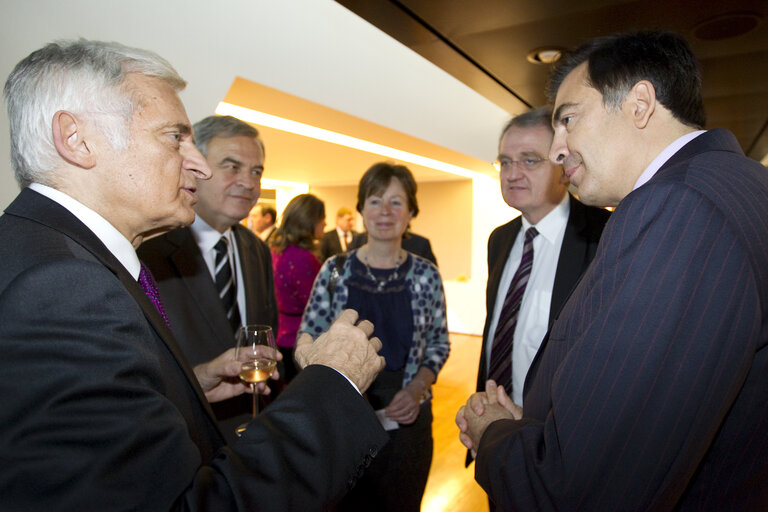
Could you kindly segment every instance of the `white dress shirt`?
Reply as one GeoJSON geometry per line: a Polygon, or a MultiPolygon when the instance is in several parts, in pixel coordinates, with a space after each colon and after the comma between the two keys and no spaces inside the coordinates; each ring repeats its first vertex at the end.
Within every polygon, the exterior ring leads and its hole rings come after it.
{"type": "Polygon", "coordinates": [[[235,239],[230,228],[220,233],[205,222],[200,216],[196,215],[195,219],[190,228],[208,269],[213,281],[215,282],[215,252],[214,247],[223,235],[229,241],[228,246],[229,260],[233,270],[233,278],[236,289],[236,298],[242,324],[244,324],[246,318],[245,311],[245,291],[242,285],[243,281],[242,269],[235,239]]]}
{"type": "Polygon", "coordinates": [[[523,217],[522,226],[509,253],[499,285],[490,330],[490,340],[485,348],[487,365],[490,363],[493,338],[508,289],[521,260],[526,230],[530,227],[535,227],[540,234],[533,239],[534,258],[530,276],[522,300],[513,338],[512,369],[512,391],[510,395],[515,403],[521,406],[524,381],[529,368],[548,329],[552,293],[557,266],[565,230],[570,211],[569,195],[566,193],[561,203],[557,206],[534,226],[523,217]]]}
{"type": "MultiPolygon", "coordinates": [[[[337,226],[336,228],[336,232],[339,239],[342,251],[342,252],[346,252],[347,250],[347,244],[346,235],[344,231],[337,226]]],[[[351,243],[352,235],[351,237],[351,232],[349,232],[350,239],[349,240],[351,243]]]]}
{"type": "Polygon", "coordinates": [[[126,269],[134,279],[138,280],[141,268],[137,254],[130,241],[125,238],[112,224],[99,214],[63,192],[39,183],[31,183],[29,188],[45,196],[59,204],[70,212],[89,228],[106,247],[126,269]]]}

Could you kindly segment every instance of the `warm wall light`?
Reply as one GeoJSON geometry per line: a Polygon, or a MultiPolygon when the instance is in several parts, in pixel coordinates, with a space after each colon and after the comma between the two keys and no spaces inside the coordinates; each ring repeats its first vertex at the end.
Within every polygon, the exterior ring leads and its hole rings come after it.
{"type": "Polygon", "coordinates": [[[336,144],[372,153],[468,178],[485,177],[482,173],[472,171],[447,163],[357,138],[257,111],[224,102],[220,102],[215,111],[217,115],[230,115],[244,121],[336,144]]]}
{"type": "Polygon", "coordinates": [[[296,189],[298,194],[303,193],[307,193],[309,190],[309,185],[305,183],[293,182],[289,181],[272,179],[268,178],[262,178],[260,181],[262,189],[276,189],[280,187],[288,187],[296,189]]]}

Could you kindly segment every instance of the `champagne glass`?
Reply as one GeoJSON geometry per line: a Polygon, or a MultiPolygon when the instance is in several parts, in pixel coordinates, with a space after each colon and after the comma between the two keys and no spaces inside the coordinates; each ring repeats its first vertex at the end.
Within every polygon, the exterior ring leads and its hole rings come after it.
{"type": "MultiPolygon", "coordinates": [[[[267,380],[275,370],[277,362],[277,349],[272,329],[269,325],[246,325],[239,328],[236,338],[236,344],[235,359],[241,362],[241,370],[239,376],[241,380],[251,385],[253,405],[252,410],[252,417],[255,418],[258,413],[258,397],[256,389],[256,385],[267,380]]],[[[237,427],[236,431],[239,436],[244,432],[248,424],[246,423],[237,427]]]]}

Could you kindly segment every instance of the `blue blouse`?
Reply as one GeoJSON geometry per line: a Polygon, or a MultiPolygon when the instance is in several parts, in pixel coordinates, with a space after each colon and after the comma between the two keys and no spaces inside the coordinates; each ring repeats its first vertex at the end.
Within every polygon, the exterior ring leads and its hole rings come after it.
{"type": "Polygon", "coordinates": [[[413,335],[413,316],[411,312],[411,293],[405,282],[405,275],[412,264],[412,258],[407,256],[406,261],[396,269],[370,269],[370,275],[365,264],[354,257],[352,263],[351,274],[346,282],[349,292],[345,308],[355,309],[359,314],[359,319],[367,319],[375,325],[375,335],[383,342],[380,354],[385,357],[387,370],[397,371],[404,368],[412,343],[413,335]]]}

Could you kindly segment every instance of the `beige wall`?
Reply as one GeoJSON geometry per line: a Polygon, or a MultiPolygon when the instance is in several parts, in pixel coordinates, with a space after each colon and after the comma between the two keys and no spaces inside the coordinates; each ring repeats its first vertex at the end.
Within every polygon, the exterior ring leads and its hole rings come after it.
{"type": "Polygon", "coordinates": [[[354,231],[364,231],[362,220],[360,216],[355,210],[357,189],[357,185],[351,186],[321,187],[311,186],[309,192],[319,197],[325,203],[326,217],[326,231],[335,228],[336,214],[339,208],[346,207],[355,211],[355,224],[353,228],[354,231]]]}
{"type": "MultiPolygon", "coordinates": [[[[417,196],[421,213],[411,222],[413,232],[429,238],[444,280],[471,276],[472,258],[472,181],[467,179],[419,183],[417,196]]],[[[336,187],[311,187],[310,192],[318,196],[325,202],[327,229],[335,227],[335,213],[342,205],[354,209],[356,204],[357,186],[340,186],[336,187]]],[[[361,216],[356,214],[356,231],[364,230],[361,216]]]]}

